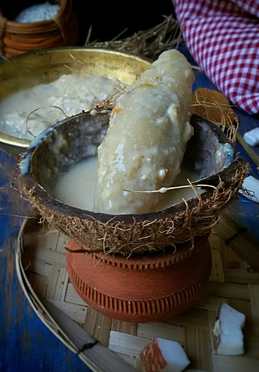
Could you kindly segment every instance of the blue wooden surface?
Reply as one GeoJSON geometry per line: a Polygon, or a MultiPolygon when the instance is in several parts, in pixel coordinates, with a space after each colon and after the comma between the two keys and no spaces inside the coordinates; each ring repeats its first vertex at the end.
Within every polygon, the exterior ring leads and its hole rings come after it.
{"type": "Polygon", "coordinates": [[[12,173],[11,169],[14,164],[14,159],[9,156],[4,152],[0,150],[0,169],[2,170],[0,174],[0,199],[0,311],[0,372],[28,372],[32,371],[43,372],[74,372],[88,371],[87,367],[54,336],[37,317],[24,296],[17,279],[15,271],[14,260],[15,240],[21,220],[7,215],[9,213],[22,213],[21,205],[13,206],[13,201],[9,197],[4,186],[8,184],[8,175],[12,173]]]}
{"type": "MultiPolygon", "coordinates": [[[[0,372],[28,372],[32,371],[47,372],[51,371],[66,372],[79,372],[88,370],[78,358],[78,357],[65,348],[42,323],[33,312],[23,294],[20,288],[16,277],[14,265],[14,238],[17,233],[20,221],[4,214],[10,213],[12,201],[4,189],[0,190],[0,309],[0,372]]],[[[233,217],[244,225],[251,233],[259,239],[259,204],[256,204],[240,196],[233,204],[232,208],[233,212],[233,217]]],[[[8,181],[8,177],[11,173],[5,170],[13,164],[15,160],[0,150],[0,188],[4,186],[8,181]]],[[[241,123],[240,128],[241,133],[248,129],[252,128],[259,125],[258,120],[245,114],[239,110],[238,113],[241,123]]],[[[198,73],[195,87],[201,86],[213,88],[213,86],[204,74],[198,73]]],[[[249,161],[240,147],[239,149],[241,155],[249,161]]]]}

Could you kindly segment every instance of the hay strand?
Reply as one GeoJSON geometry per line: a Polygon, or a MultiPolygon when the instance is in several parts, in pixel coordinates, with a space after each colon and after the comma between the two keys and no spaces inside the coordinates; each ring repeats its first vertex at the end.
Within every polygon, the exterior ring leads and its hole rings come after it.
{"type": "MultiPolygon", "coordinates": [[[[215,190],[217,189],[214,185],[204,184],[194,184],[188,179],[186,180],[190,183],[187,185],[183,185],[167,187],[161,187],[160,189],[152,190],[130,190],[126,189],[122,191],[124,191],[132,193],[161,193],[163,194],[169,191],[181,189],[190,188],[194,190],[195,190],[196,187],[203,188],[210,188],[215,190]]],[[[196,196],[197,196],[197,192],[194,192],[196,196]]]]}
{"type": "Polygon", "coordinates": [[[96,41],[90,41],[92,29],[89,29],[85,43],[85,47],[92,48],[99,48],[110,49],[146,57],[152,59],[152,60],[157,58],[159,54],[168,49],[177,47],[182,39],[180,28],[177,21],[171,16],[164,16],[164,20],[156,26],[146,30],[137,32],[129,37],[121,38],[121,37],[127,30],[125,29],[112,40],[102,42],[96,41]]]}
{"type": "MultiPolygon", "coordinates": [[[[36,137],[31,131],[31,129],[29,127],[29,121],[32,115],[36,113],[38,113],[38,111],[45,108],[45,109],[52,108],[56,109],[62,112],[63,115],[67,118],[68,116],[62,108],[58,106],[52,105],[51,106],[45,107],[39,107],[35,109],[28,113],[27,117],[26,115],[25,124],[26,132],[30,134],[32,137],[36,137]]],[[[47,121],[47,119],[39,114],[37,115],[41,118],[42,118],[47,121]]],[[[53,123],[49,122],[49,126],[50,125],[53,123]]]]}

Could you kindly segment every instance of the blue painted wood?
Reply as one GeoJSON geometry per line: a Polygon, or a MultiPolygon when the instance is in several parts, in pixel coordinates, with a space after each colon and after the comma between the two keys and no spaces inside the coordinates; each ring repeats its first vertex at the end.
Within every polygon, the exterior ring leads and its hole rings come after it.
{"type": "Polygon", "coordinates": [[[1,209],[5,213],[13,209],[11,200],[9,200],[8,194],[3,187],[8,184],[8,175],[15,164],[14,159],[2,151],[0,151],[0,169],[6,169],[0,173],[0,203],[0,309],[0,372],[28,372],[32,371],[43,372],[74,372],[90,371],[81,361],[78,357],[67,349],[47,328],[38,318],[33,311],[25,297],[20,287],[16,276],[14,263],[15,239],[19,225],[19,219],[5,215],[1,215],[1,209]]]}
{"type": "Polygon", "coordinates": [[[43,324],[34,313],[22,292],[16,277],[14,265],[14,247],[7,243],[5,246],[5,250],[0,253],[0,263],[1,267],[0,274],[0,284],[1,282],[0,294],[0,371],[6,372],[29,371],[37,371],[41,372],[52,371],[66,372],[75,371],[79,372],[88,370],[79,359],[79,358],[68,350],[43,324]]]}

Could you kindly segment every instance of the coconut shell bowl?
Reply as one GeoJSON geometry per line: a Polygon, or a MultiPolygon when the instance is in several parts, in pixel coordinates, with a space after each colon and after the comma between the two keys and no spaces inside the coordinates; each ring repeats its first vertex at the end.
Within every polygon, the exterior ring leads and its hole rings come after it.
{"type": "Polygon", "coordinates": [[[58,177],[71,166],[86,158],[97,155],[97,148],[104,137],[109,123],[109,112],[93,114],[83,113],[66,119],[49,128],[36,139],[21,160],[19,181],[21,192],[43,218],[67,235],[71,239],[67,245],[67,269],[71,280],[78,293],[89,305],[113,318],[137,322],[141,321],[162,320],[184,311],[201,298],[210,274],[211,261],[208,236],[212,227],[217,223],[222,209],[228,204],[238,191],[246,172],[246,165],[235,156],[233,145],[217,126],[195,115],[191,119],[191,123],[194,128],[194,135],[187,147],[184,164],[196,172],[198,179],[193,185],[197,182],[208,185],[200,195],[193,193],[194,197],[172,205],[166,209],[154,213],[130,215],[112,215],[83,210],[69,206],[58,200],[51,193],[58,177]]]}

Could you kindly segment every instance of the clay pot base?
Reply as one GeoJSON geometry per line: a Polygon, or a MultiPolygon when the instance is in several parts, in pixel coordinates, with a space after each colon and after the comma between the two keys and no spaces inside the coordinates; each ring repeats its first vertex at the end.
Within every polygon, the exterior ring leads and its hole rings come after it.
{"type": "Polygon", "coordinates": [[[69,251],[66,256],[68,273],[71,281],[80,297],[93,308],[114,319],[136,322],[142,322],[166,319],[183,312],[199,301],[203,293],[210,274],[211,266],[211,259],[209,243],[207,238],[200,238],[195,240],[194,245],[187,244],[177,247],[175,253],[147,257],[126,259],[105,254],[81,253],[78,246],[74,241],[68,244],[69,251]]]}

